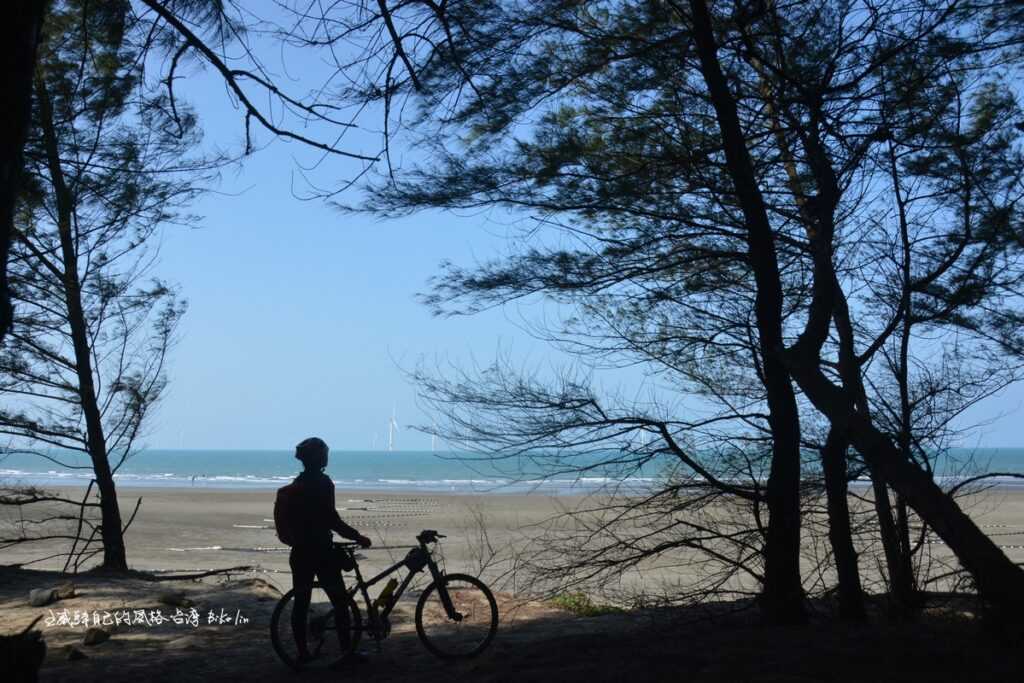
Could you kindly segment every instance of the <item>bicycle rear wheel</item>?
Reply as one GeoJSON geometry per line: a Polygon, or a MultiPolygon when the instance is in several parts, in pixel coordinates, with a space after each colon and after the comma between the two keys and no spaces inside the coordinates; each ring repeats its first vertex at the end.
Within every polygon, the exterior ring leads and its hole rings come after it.
{"type": "MultiPolygon", "coordinates": [[[[327,594],[319,583],[314,583],[309,609],[306,619],[307,649],[314,658],[303,666],[309,668],[326,667],[357,648],[362,632],[362,618],[357,604],[347,592],[343,595],[349,619],[340,622],[335,617],[334,609],[327,594]]],[[[290,590],[278,601],[271,618],[271,644],[279,657],[286,665],[297,670],[304,667],[298,664],[298,650],[292,626],[292,615],[294,608],[294,590],[290,590]]]]}
{"type": "Polygon", "coordinates": [[[418,636],[429,651],[442,659],[466,659],[477,656],[487,647],[495,636],[498,624],[498,612],[495,599],[488,587],[475,577],[463,574],[449,574],[426,588],[419,598],[415,613],[415,623],[418,636]],[[443,593],[447,593],[455,613],[453,618],[449,616],[443,601],[443,593]]]}

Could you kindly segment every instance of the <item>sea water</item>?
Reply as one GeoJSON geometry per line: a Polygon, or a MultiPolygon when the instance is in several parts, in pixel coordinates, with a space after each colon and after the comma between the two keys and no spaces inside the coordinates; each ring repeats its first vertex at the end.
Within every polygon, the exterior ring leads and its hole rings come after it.
{"type": "MultiPolygon", "coordinates": [[[[584,472],[570,472],[550,458],[513,457],[497,459],[471,454],[400,451],[331,451],[326,471],[340,490],[408,491],[466,493],[541,493],[559,494],[584,493],[615,486],[641,491],[658,480],[668,462],[662,456],[642,464],[631,462],[602,465],[590,455],[584,472]]],[[[132,454],[118,467],[114,477],[119,486],[233,488],[277,488],[291,481],[303,467],[294,457],[294,451],[260,450],[145,450],[132,454]]],[[[86,485],[93,476],[89,458],[81,453],[45,451],[40,454],[13,452],[0,455],[0,483],[43,486],[66,485],[86,485]]]]}
{"type": "MultiPolygon", "coordinates": [[[[404,451],[331,451],[327,471],[339,490],[409,491],[487,494],[519,493],[580,494],[609,489],[622,493],[643,492],[660,483],[676,462],[672,455],[657,456],[641,463],[617,453],[495,458],[475,454],[404,451]]],[[[302,467],[290,450],[152,450],[136,452],[119,465],[114,476],[118,486],[230,488],[277,488],[292,480],[302,467]]],[[[15,452],[0,454],[0,484],[21,484],[41,486],[86,485],[93,475],[88,457],[82,453],[47,451],[39,453],[15,452]]],[[[985,471],[1024,475],[1024,448],[952,449],[937,462],[936,475],[940,480],[955,480],[985,471]]],[[[1024,486],[1023,479],[1003,476],[986,482],[1009,487],[1024,486]]]]}

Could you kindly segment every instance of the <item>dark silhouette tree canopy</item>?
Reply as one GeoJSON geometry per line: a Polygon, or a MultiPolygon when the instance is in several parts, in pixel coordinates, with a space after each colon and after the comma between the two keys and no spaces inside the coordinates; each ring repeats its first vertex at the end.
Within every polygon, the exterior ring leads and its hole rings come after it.
{"type": "Polygon", "coordinates": [[[0,430],[23,448],[59,449],[57,459],[67,450],[87,453],[100,496],[102,523],[96,531],[103,544],[103,566],[116,570],[127,568],[121,516],[113,476],[133,451],[133,444],[165,384],[164,359],[185,306],[171,286],[149,275],[154,256],[147,248],[157,231],[168,222],[190,220],[181,208],[194,198],[217,166],[218,160],[189,157],[198,138],[195,117],[183,109],[175,125],[167,118],[163,92],[145,91],[138,49],[126,39],[125,13],[115,3],[86,8],[74,2],[56,2],[46,18],[36,71],[34,116],[26,147],[21,199],[16,210],[10,270],[12,295],[16,303],[14,323],[0,354],[0,394],[6,398],[0,412],[0,430]]]}
{"type": "MultiPolygon", "coordinates": [[[[545,388],[495,372],[476,390],[469,381],[423,382],[440,404],[491,406],[493,415],[452,425],[467,441],[521,453],[541,446],[572,448],[648,434],[658,446],[620,451],[627,461],[666,452],[721,493],[744,502],[760,537],[762,604],[775,622],[805,619],[800,563],[802,471],[809,451],[822,462],[843,609],[855,617],[863,611],[845,484],[862,462],[870,479],[893,592],[904,603],[915,600],[907,516],[913,511],[949,545],[987,599],[1011,612],[1024,603],[1024,575],[937,484],[928,461],[938,434],[961,409],[1014,379],[1021,352],[1021,116],[1009,75],[1020,69],[1020,3],[942,1],[710,3],[705,0],[634,2],[471,0],[342,3],[325,7],[281,2],[287,21],[260,20],[233,1],[145,0],[101,4],[107,32],[131,36],[139,55],[165,55],[153,110],[184,140],[195,124],[174,93],[180,65],[194,59],[217,72],[238,104],[250,152],[255,129],[358,164],[357,178],[381,158],[388,162],[363,208],[389,216],[429,208],[501,207],[536,218],[539,234],[558,236],[472,270],[449,265],[426,300],[440,312],[470,312],[540,294],[570,304],[576,315],[550,335],[584,357],[638,359],[717,408],[710,422],[608,407],[583,381],[545,388]],[[322,54],[345,85],[292,94],[272,78],[247,43],[247,21],[287,45],[322,54]],[[381,151],[348,150],[342,136],[367,109],[384,118],[381,151]],[[932,382],[918,361],[933,345],[949,352],[945,365],[963,371],[932,382]],[[750,476],[740,484],[715,471],[733,441],[750,476]],[[416,145],[413,164],[393,164],[390,140],[400,132],[416,145]],[[716,450],[696,448],[685,439],[711,433],[716,450]],[[502,436],[500,415],[512,415],[513,433],[502,436]],[[958,339],[968,340],[970,353],[953,348],[958,339]]],[[[4,130],[4,192],[16,190],[42,4],[37,2],[12,25],[11,126],[4,130]]],[[[57,127],[43,138],[58,213],[67,225],[68,184],[60,180],[57,127]]],[[[59,120],[60,97],[40,83],[39,120],[59,120]]],[[[1,216],[11,235],[15,193],[1,216]]]]}
{"type": "MultiPolygon", "coordinates": [[[[1020,352],[1019,261],[1019,114],[1007,83],[982,84],[991,65],[1010,59],[1002,38],[956,2],[890,3],[861,7],[827,1],[780,6],[762,3],[725,8],[698,2],[592,4],[491,2],[448,6],[446,23],[467,33],[409,58],[421,86],[406,91],[419,108],[431,157],[375,185],[367,207],[388,216],[429,207],[459,208],[497,206],[529,212],[580,244],[579,248],[538,246],[470,271],[451,266],[427,301],[441,309],[471,311],[539,293],[576,303],[584,312],[579,348],[601,344],[595,322],[631,350],[641,346],[631,321],[658,319],[659,304],[681,308],[675,319],[690,323],[702,313],[715,326],[683,324],[662,332],[667,344],[684,349],[688,332],[719,353],[728,332],[748,334],[747,363],[756,373],[773,454],[766,495],[770,512],[766,545],[765,604],[778,620],[801,618],[799,569],[801,405],[831,422],[837,453],[847,439],[864,459],[876,483],[880,519],[896,583],[905,577],[887,485],[945,540],[975,577],[981,593],[1004,605],[1020,605],[1024,575],[936,485],[931,476],[874,414],[872,363],[905,322],[971,337],[973,343],[1006,355],[1020,352]],[[713,319],[725,299],[741,303],[736,317],[713,319]],[[612,294],[624,282],[644,292],[626,303],[612,294]],[[915,196],[908,227],[907,191],[915,196]],[[904,203],[902,218],[885,206],[904,203]]],[[[675,357],[692,377],[698,356],[675,357]]],[[[988,389],[1011,379],[1004,371],[988,389]]]]}

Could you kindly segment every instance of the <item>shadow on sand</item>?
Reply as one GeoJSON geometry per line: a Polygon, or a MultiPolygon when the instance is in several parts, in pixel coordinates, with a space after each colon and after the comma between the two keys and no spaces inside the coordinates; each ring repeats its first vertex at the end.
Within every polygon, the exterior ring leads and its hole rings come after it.
{"type": "Polygon", "coordinates": [[[106,641],[89,647],[82,644],[83,629],[40,625],[49,648],[39,676],[41,681],[183,681],[215,680],[302,681],[353,680],[394,681],[559,681],[707,681],[1018,681],[1024,660],[1019,641],[985,629],[981,621],[962,609],[931,609],[910,623],[892,624],[877,616],[866,625],[848,626],[823,617],[802,628],[771,628],[761,624],[756,611],[734,603],[708,608],[671,608],[583,618],[540,603],[520,603],[512,610],[509,596],[503,596],[503,620],[493,645],[478,659],[447,664],[427,654],[408,623],[398,626],[379,654],[371,642],[363,645],[368,661],[345,671],[309,670],[298,674],[283,666],[270,647],[268,631],[277,591],[259,578],[154,583],[138,577],[119,578],[89,574],[67,577],[56,573],[0,568],[0,613],[5,634],[21,629],[47,610],[168,609],[158,598],[166,590],[181,591],[204,618],[198,627],[174,625],[115,628],[106,641]],[[77,596],[45,607],[29,607],[26,598],[30,589],[69,580],[75,583],[77,596]],[[236,625],[205,624],[209,610],[242,613],[249,622],[236,625]],[[86,658],[69,660],[69,647],[77,648],[86,658]]]}

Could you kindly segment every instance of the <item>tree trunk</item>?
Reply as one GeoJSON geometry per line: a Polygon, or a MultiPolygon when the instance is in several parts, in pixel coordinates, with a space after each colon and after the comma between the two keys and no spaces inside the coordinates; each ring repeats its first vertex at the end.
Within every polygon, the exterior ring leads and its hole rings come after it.
{"type": "Polygon", "coordinates": [[[762,597],[763,608],[773,621],[787,623],[806,621],[800,572],[800,429],[798,408],[790,378],[777,350],[783,348],[782,327],[783,298],[774,240],[763,199],[757,184],[739,121],[735,101],[720,66],[709,13],[703,0],[691,0],[694,23],[694,36],[703,74],[716,114],[728,166],[747,225],[748,257],[752,263],[756,286],[755,310],[773,446],[771,465],[766,494],[769,518],[765,555],[765,579],[762,597]]]}
{"type": "Polygon", "coordinates": [[[0,42],[3,52],[3,63],[0,67],[0,89],[4,103],[0,110],[0,342],[11,326],[13,313],[8,288],[7,266],[10,242],[13,236],[14,209],[19,192],[23,148],[29,125],[31,113],[32,84],[41,27],[47,3],[42,0],[10,0],[0,12],[0,42]]]}
{"type": "Polygon", "coordinates": [[[922,603],[921,596],[914,572],[909,523],[909,511],[905,499],[897,494],[895,504],[895,523],[900,553],[900,569],[905,585],[904,585],[906,605],[910,607],[920,607],[922,603]]]}
{"type": "MultiPolygon", "coordinates": [[[[912,592],[908,587],[907,580],[910,575],[903,571],[903,563],[898,534],[893,515],[888,489],[884,480],[874,467],[868,467],[872,484],[874,503],[888,574],[890,594],[895,604],[901,609],[911,605],[912,592]]],[[[833,320],[839,339],[839,366],[844,389],[854,396],[856,406],[869,420],[871,414],[867,394],[863,382],[861,366],[855,353],[853,328],[845,295],[838,280],[833,277],[832,282],[834,297],[833,320]]]]}
{"type": "Polygon", "coordinates": [[[879,529],[888,570],[889,587],[894,606],[901,611],[917,604],[916,594],[909,565],[909,555],[903,549],[909,550],[909,545],[905,546],[901,543],[900,532],[894,517],[888,487],[882,477],[874,468],[870,466],[875,509],[879,524],[879,529]]]}
{"type": "Polygon", "coordinates": [[[122,525],[115,485],[109,463],[103,426],[94,383],[86,317],[83,309],[78,271],[78,256],[72,225],[74,206],[73,198],[66,184],[60,161],[52,108],[43,78],[36,77],[36,91],[39,102],[39,115],[57,208],[57,221],[64,271],[64,289],[67,315],[75,356],[79,399],[86,425],[87,448],[91,458],[97,486],[100,494],[102,539],[104,556],[103,568],[126,571],[127,565],[122,525]]]}
{"type": "MultiPolygon", "coordinates": [[[[913,411],[911,407],[909,377],[909,348],[913,318],[912,314],[911,279],[910,263],[912,256],[906,220],[902,216],[901,206],[901,233],[903,248],[903,281],[904,297],[901,303],[903,310],[903,322],[900,340],[899,362],[897,376],[900,393],[900,431],[898,437],[898,447],[905,461],[911,462],[911,432],[913,421],[913,411]]],[[[897,495],[895,533],[897,538],[900,586],[900,600],[905,607],[920,607],[921,601],[913,572],[907,504],[902,496],[897,495]]]]}
{"type": "Polygon", "coordinates": [[[859,572],[857,555],[853,543],[848,502],[847,479],[847,458],[848,440],[834,427],[829,433],[826,443],[822,450],[822,460],[826,491],[830,541],[838,575],[839,615],[842,620],[859,621],[865,619],[865,610],[859,572]]]}
{"type": "Polygon", "coordinates": [[[980,595],[989,601],[1006,616],[1019,621],[1024,615],[1024,570],[1009,559],[958,505],[954,499],[943,492],[928,473],[905,458],[893,441],[860,412],[856,411],[848,393],[827,380],[814,359],[792,359],[790,366],[792,375],[811,402],[835,425],[844,426],[851,443],[870,466],[876,469],[884,479],[953,551],[960,562],[972,575],[980,595]]]}

